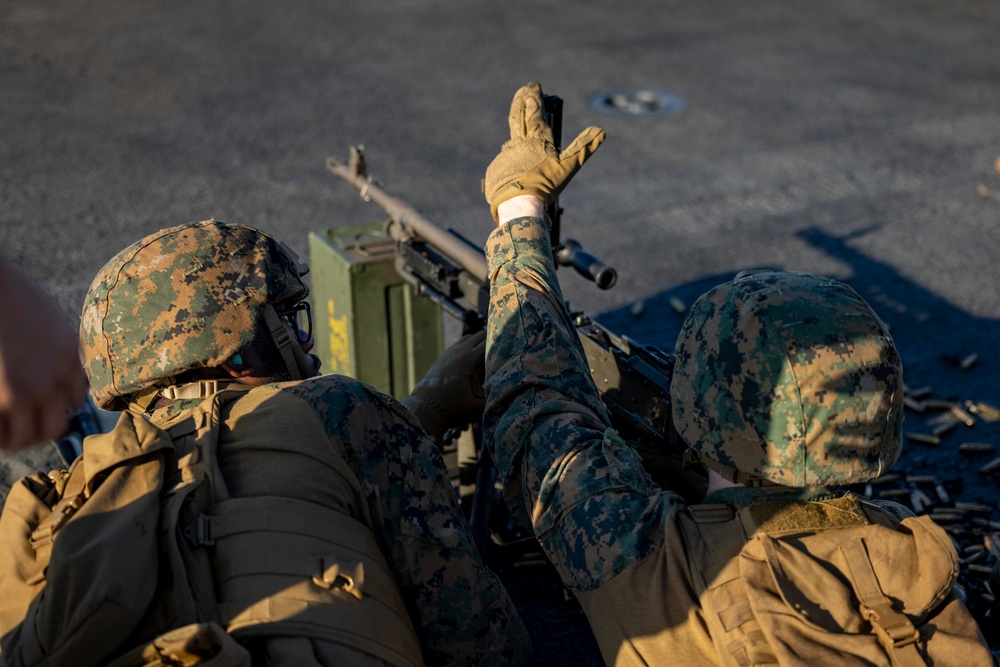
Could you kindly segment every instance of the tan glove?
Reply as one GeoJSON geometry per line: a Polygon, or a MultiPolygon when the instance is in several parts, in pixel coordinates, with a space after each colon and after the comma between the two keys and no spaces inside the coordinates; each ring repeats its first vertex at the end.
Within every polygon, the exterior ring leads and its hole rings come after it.
{"type": "Polygon", "coordinates": [[[482,331],[464,336],[448,348],[426,373],[410,394],[402,402],[418,419],[428,435],[440,442],[445,432],[452,428],[463,428],[473,422],[480,423],[485,407],[485,362],[486,332],[482,331]]]}
{"type": "Polygon", "coordinates": [[[584,163],[597,149],[605,139],[605,130],[595,126],[588,127],[561,154],[557,154],[551,130],[543,119],[542,90],[539,83],[532,82],[518,90],[513,99],[509,117],[511,139],[503,144],[501,151],[488,167],[483,184],[483,190],[494,220],[498,220],[497,207],[503,202],[520,195],[532,195],[549,204],[557,197],[584,163]]]}

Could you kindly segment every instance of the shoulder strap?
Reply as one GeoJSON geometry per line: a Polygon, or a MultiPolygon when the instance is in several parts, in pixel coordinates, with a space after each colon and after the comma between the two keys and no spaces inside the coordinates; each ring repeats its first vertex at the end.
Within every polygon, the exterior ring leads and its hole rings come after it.
{"type": "MultiPolygon", "coordinates": [[[[920,634],[910,620],[903,614],[893,609],[892,601],[885,596],[879,584],[863,539],[856,538],[840,547],[851,575],[851,582],[860,603],[860,610],[863,617],[872,624],[873,629],[889,655],[893,667],[911,667],[925,664],[916,647],[916,643],[920,638],[920,634]]],[[[773,543],[765,543],[773,548],[773,543]]]]}
{"type": "MultiPolygon", "coordinates": [[[[173,422],[162,424],[174,446],[175,456],[168,474],[161,500],[161,517],[163,552],[175,580],[187,582],[187,586],[172,586],[162,591],[163,596],[158,605],[162,613],[153,612],[148,619],[150,632],[161,633],[165,623],[190,624],[200,622],[220,622],[213,580],[212,563],[206,551],[197,547],[198,516],[230,497],[219,467],[216,453],[219,434],[221,406],[235,395],[227,390],[210,395],[193,409],[185,412],[173,422]]],[[[200,386],[199,391],[205,388],[205,383],[192,383],[200,386]]]]}

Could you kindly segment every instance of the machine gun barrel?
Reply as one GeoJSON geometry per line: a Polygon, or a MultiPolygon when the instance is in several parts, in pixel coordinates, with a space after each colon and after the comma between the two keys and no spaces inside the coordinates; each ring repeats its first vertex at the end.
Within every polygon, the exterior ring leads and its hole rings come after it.
{"type": "MultiPolygon", "coordinates": [[[[388,235],[398,240],[420,238],[438,248],[482,284],[486,285],[488,269],[484,253],[455,232],[440,228],[407,203],[387,193],[368,176],[362,147],[354,146],[350,148],[349,162],[344,164],[331,157],[326,162],[327,169],[358,190],[365,201],[373,201],[384,209],[397,227],[390,227],[388,235]]],[[[582,249],[579,243],[571,238],[554,246],[554,260],[558,266],[572,266],[579,274],[592,281],[602,290],[611,288],[617,280],[616,271],[582,249]]],[[[554,226],[553,234],[557,233],[554,226]]]]}
{"type": "Polygon", "coordinates": [[[556,263],[563,266],[571,266],[581,275],[592,281],[602,290],[610,289],[616,283],[617,274],[614,268],[608,267],[592,255],[582,250],[580,244],[572,239],[568,239],[560,245],[554,256],[556,263]]]}
{"type": "MultiPolygon", "coordinates": [[[[487,263],[483,253],[470,245],[452,232],[446,231],[430,221],[407,203],[387,193],[374,183],[367,174],[362,147],[351,147],[349,163],[345,165],[332,158],[327,159],[326,166],[329,171],[338,176],[358,190],[364,199],[373,201],[384,209],[401,229],[402,234],[409,237],[419,237],[440,249],[483,284],[487,282],[487,263]]],[[[400,230],[390,230],[390,235],[399,239],[400,230]]]]}

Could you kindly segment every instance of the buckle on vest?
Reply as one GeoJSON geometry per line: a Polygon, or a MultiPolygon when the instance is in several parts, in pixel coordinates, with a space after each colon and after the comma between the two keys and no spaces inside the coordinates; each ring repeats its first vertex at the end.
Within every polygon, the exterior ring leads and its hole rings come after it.
{"type": "Polygon", "coordinates": [[[357,562],[343,563],[330,556],[321,558],[320,569],[320,574],[312,577],[313,583],[326,590],[337,588],[341,589],[355,597],[359,600],[363,599],[364,570],[363,563],[357,562]]]}
{"type": "Polygon", "coordinates": [[[183,532],[185,538],[194,546],[212,546],[216,543],[211,537],[210,525],[211,521],[210,517],[204,514],[198,514],[191,523],[184,527],[183,532]]]}
{"type": "Polygon", "coordinates": [[[920,634],[907,617],[887,606],[876,609],[862,605],[860,609],[863,618],[871,623],[875,632],[885,646],[893,649],[913,644],[919,640],[920,634]]]}

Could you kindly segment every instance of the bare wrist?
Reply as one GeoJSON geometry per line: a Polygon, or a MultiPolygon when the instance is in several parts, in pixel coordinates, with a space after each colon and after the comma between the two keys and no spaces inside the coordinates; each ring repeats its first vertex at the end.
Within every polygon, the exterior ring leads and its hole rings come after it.
{"type": "Polygon", "coordinates": [[[544,218],[545,214],[545,209],[544,202],[540,199],[532,195],[521,195],[512,198],[498,205],[497,209],[498,219],[498,225],[502,225],[512,220],[522,217],[531,217],[544,218]]]}

